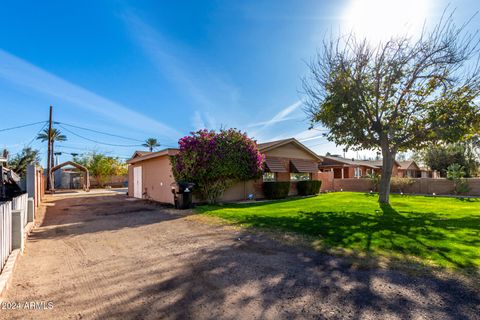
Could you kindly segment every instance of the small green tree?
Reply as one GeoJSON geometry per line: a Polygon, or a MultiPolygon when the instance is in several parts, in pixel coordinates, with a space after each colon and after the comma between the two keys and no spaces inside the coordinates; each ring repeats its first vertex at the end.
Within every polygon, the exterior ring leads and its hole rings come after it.
{"type": "Polygon", "coordinates": [[[223,193],[228,187],[238,181],[244,181],[261,176],[263,165],[263,158],[258,149],[256,142],[243,133],[235,129],[229,129],[218,132],[206,130],[201,130],[184,137],[179,140],[179,151],[178,155],[171,158],[173,173],[176,181],[185,181],[195,183],[194,191],[203,199],[210,203],[214,203],[223,193]]]}
{"type": "Polygon", "coordinates": [[[453,164],[448,167],[447,174],[447,179],[453,181],[454,185],[454,193],[457,194],[461,194],[465,193],[469,191],[469,188],[467,180],[465,178],[465,172],[464,167],[459,164],[453,164]]]}
{"type": "Polygon", "coordinates": [[[26,169],[29,164],[38,164],[40,161],[39,150],[32,149],[31,147],[24,147],[21,152],[12,157],[13,158],[9,160],[8,165],[12,170],[22,177],[25,177],[26,173],[26,169]]]}
{"type": "Polygon", "coordinates": [[[114,157],[107,156],[103,154],[95,152],[91,152],[93,153],[87,155],[80,159],[76,159],[78,163],[84,166],[88,169],[90,174],[95,178],[101,188],[104,186],[110,176],[121,175],[126,174],[128,170],[126,164],[118,158],[114,157]]]}

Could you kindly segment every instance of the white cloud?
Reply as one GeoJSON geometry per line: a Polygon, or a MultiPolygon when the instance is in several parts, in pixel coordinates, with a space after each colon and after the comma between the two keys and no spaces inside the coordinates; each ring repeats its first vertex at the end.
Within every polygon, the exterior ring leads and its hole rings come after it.
{"type": "Polygon", "coordinates": [[[204,122],[200,113],[197,109],[193,114],[192,119],[192,123],[194,130],[198,130],[206,128],[205,122],[204,122]]]}
{"type": "Polygon", "coordinates": [[[132,128],[138,128],[139,126],[153,130],[161,137],[176,140],[180,134],[178,131],[163,123],[147,116],[132,110],[128,107],[110,100],[63,79],[31,64],[5,51],[0,49],[0,76],[10,82],[20,86],[26,87],[51,97],[55,97],[73,104],[88,111],[102,115],[124,126],[132,128]]]}
{"type": "Polygon", "coordinates": [[[302,105],[302,101],[300,100],[286,107],[273,116],[272,118],[266,121],[254,123],[247,126],[250,127],[254,127],[261,126],[260,130],[264,129],[274,124],[285,121],[293,119],[298,118],[298,116],[288,116],[291,114],[295,111],[302,105]]]}

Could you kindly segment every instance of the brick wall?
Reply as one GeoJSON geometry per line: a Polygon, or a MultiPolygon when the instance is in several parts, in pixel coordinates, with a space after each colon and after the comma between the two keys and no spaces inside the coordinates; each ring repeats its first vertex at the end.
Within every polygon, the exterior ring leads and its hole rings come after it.
{"type": "Polygon", "coordinates": [[[321,187],[320,191],[323,192],[327,191],[332,191],[334,188],[333,184],[334,180],[334,173],[332,172],[319,172],[315,174],[317,179],[318,180],[322,181],[321,187]]]}
{"type": "Polygon", "coordinates": [[[372,185],[369,179],[364,179],[350,178],[348,179],[334,179],[333,182],[333,190],[335,191],[339,191],[343,189],[343,191],[367,192],[368,192],[372,189],[372,185]]]}
{"type": "MultiPolygon", "coordinates": [[[[414,182],[411,185],[404,188],[403,192],[410,194],[430,194],[434,193],[438,195],[449,195],[453,194],[453,182],[449,180],[445,179],[421,178],[410,179],[414,182]]],[[[343,190],[344,191],[369,192],[372,188],[370,180],[366,179],[333,179],[333,190],[337,191],[343,190]]],[[[470,189],[466,195],[475,196],[480,196],[480,178],[470,178],[472,179],[467,179],[470,189]]],[[[392,190],[393,193],[396,190],[392,190]]]]}

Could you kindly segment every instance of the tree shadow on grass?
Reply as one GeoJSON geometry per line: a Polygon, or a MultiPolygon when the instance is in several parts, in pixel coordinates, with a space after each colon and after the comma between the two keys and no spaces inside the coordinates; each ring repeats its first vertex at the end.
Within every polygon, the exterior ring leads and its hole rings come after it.
{"type": "Polygon", "coordinates": [[[448,267],[472,269],[479,268],[480,254],[477,249],[480,245],[480,217],[446,218],[434,213],[399,212],[389,205],[383,205],[372,214],[343,211],[300,211],[295,215],[283,216],[261,215],[249,215],[236,218],[235,222],[247,226],[277,230],[289,231],[313,237],[319,246],[325,249],[350,249],[356,252],[379,253],[403,259],[419,258],[441,267],[448,267]]]}

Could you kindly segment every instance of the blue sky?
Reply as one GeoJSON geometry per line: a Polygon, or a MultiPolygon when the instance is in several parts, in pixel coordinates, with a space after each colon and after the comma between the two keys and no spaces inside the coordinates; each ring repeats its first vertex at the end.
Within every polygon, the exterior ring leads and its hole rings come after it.
{"type": "MultiPolygon", "coordinates": [[[[119,145],[133,145],[149,137],[157,137],[163,146],[175,146],[178,139],[192,130],[203,128],[235,127],[245,131],[260,142],[294,136],[319,153],[340,152],[342,147],[326,142],[319,131],[308,131],[308,123],[302,110],[301,77],[307,74],[306,61],[312,57],[325,34],[351,29],[380,37],[404,29],[399,18],[433,21],[439,17],[447,2],[429,0],[407,1],[354,0],[326,1],[273,1],[122,1],[32,1],[3,3],[0,12],[0,90],[2,118],[0,129],[48,119],[48,105],[54,105],[54,121],[89,128],[127,137],[131,140],[99,134],[65,125],[71,132],[91,140],[119,145]]],[[[64,152],[60,160],[68,160],[71,152],[81,153],[95,150],[127,159],[139,147],[110,146],[89,141],[60,128],[68,136],[68,141],[58,145],[58,150],[64,152]]],[[[43,125],[39,124],[18,130],[0,132],[0,146],[16,154],[25,144],[40,149],[44,158],[47,146],[33,139],[43,125]]],[[[456,19],[463,21],[480,8],[478,1],[450,1],[451,7],[457,7],[456,19]]]]}

